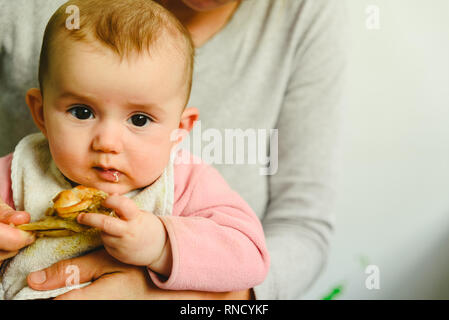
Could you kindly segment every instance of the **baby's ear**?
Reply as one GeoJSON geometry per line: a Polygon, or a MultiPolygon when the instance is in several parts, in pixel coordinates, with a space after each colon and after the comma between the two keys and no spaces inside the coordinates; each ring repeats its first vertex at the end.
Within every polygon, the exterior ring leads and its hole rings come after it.
{"type": "Polygon", "coordinates": [[[191,107],[187,107],[183,112],[179,123],[179,127],[171,133],[170,139],[174,144],[175,145],[179,144],[189,133],[192,129],[194,125],[194,123],[198,120],[199,116],[199,111],[197,108],[191,107]]]}
{"type": "Polygon", "coordinates": [[[199,116],[199,111],[197,108],[193,107],[186,107],[182,114],[179,125],[179,129],[185,130],[189,133],[191,131],[193,127],[195,122],[198,120],[199,116]]]}
{"type": "Polygon", "coordinates": [[[36,88],[32,88],[27,91],[26,96],[26,102],[29,108],[34,121],[36,125],[46,137],[46,130],[44,118],[43,100],[42,95],[40,90],[36,88]]]}

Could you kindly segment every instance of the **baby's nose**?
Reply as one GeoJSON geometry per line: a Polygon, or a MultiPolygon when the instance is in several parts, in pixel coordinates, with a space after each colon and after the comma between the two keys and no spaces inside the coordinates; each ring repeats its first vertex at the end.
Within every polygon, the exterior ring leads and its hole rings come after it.
{"type": "Polygon", "coordinates": [[[92,150],[107,153],[120,153],[123,151],[122,134],[121,130],[117,126],[110,124],[106,124],[100,127],[93,140],[92,145],[92,150]]]}

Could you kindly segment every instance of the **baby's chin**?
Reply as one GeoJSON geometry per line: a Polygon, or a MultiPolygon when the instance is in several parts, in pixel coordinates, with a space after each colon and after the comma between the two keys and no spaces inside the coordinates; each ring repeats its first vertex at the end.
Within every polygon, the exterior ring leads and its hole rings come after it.
{"type": "Polygon", "coordinates": [[[140,188],[134,187],[136,188],[129,186],[120,184],[120,183],[115,184],[107,183],[97,183],[99,184],[95,184],[91,187],[104,191],[110,195],[114,194],[123,195],[128,193],[134,190],[140,188]]]}
{"type": "Polygon", "coordinates": [[[95,188],[105,192],[111,195],[113,194],[124,195],[135,190],[138,190],[143,188],[146,187],[145,185],[141,186],[128,185],[123,183],[106,183],[100,182],[98,183],[93,183],[91,186],[87,185],[86,186],[95,188]]]}

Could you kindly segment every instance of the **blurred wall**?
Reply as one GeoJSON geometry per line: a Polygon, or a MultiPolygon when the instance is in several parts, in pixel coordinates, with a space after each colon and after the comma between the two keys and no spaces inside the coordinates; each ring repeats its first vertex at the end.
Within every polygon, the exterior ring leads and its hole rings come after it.
{"type": "Polygon", "coordinates": [[[304,298],[309,299],[321,299],[327,296],[336,299],[449,299],[449,0],[434,0],[430,3],[422,0],[346,0],[349,22],[350,47],[347,90],[345,100],[345,112],[341,143],[339,195],[336,208],[337,222],[329,262],[323,274],[304,298]],[[376,8],[379,14],[378,26],[375,20],[376,8]]]}

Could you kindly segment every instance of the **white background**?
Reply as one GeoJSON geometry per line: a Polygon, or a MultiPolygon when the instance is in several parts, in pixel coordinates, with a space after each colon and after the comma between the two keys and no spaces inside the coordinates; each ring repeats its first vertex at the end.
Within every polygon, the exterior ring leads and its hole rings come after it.
{"type": "Polygon", "coordinates": [[[303,298],[307,299],[321,299],[339,285],[343,289],[336,299],[449,299],[449,0],[346,0],[348,13],[350,42],[348,76],[341,146],[338,198],[336,207],[337,221],[328,263],[320,278],[303,298]],[[367,290],[365,268],[370,264],[379,266],[380,290],[367,290]],[[380,11],[380,30],[370,30],[365,26],[369,15],[365,11],[369,5],[377,5],[380,11]]]}

